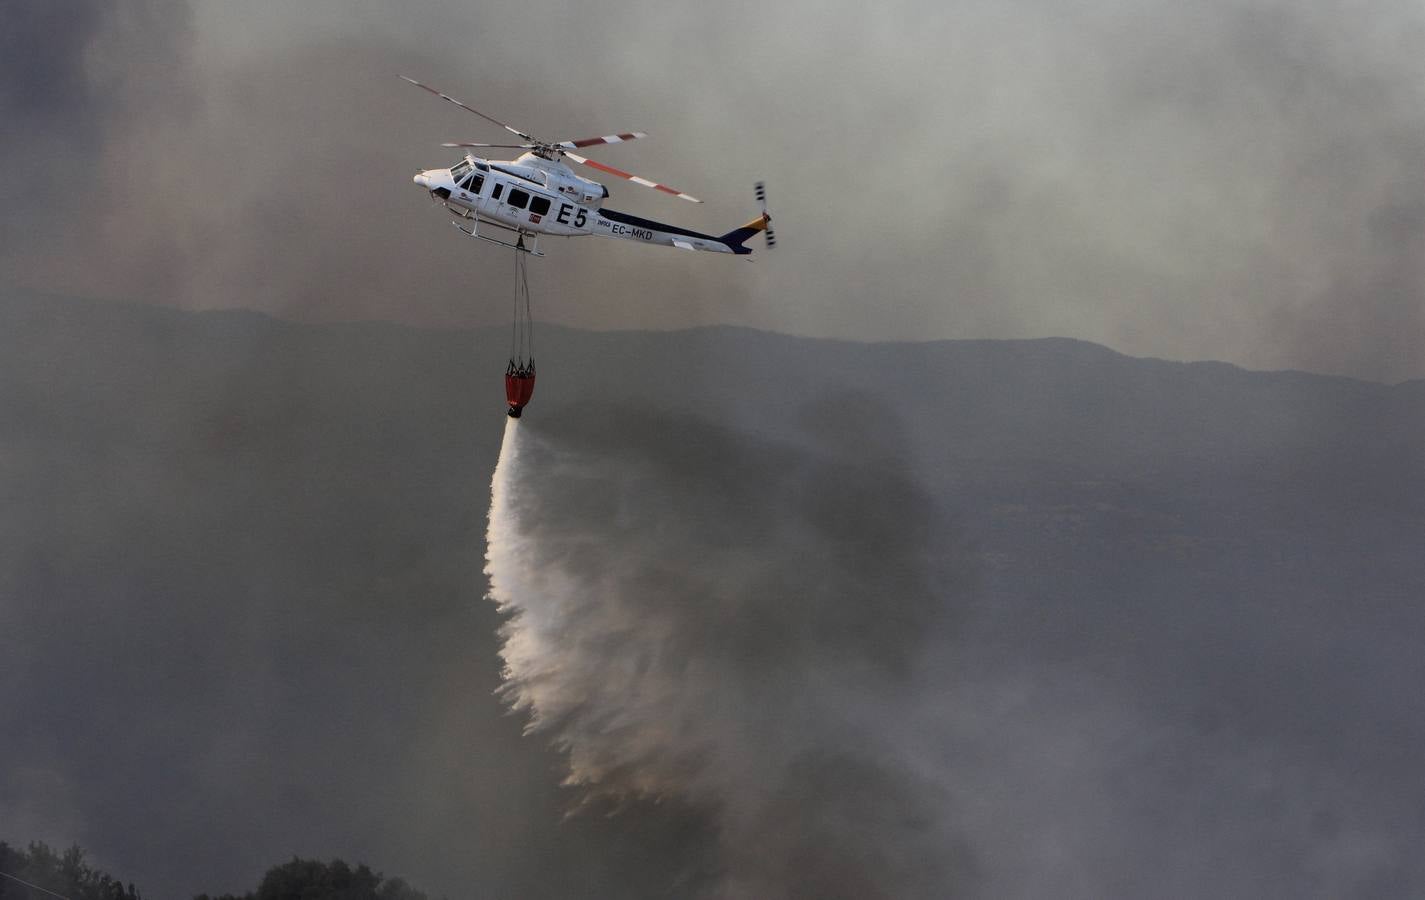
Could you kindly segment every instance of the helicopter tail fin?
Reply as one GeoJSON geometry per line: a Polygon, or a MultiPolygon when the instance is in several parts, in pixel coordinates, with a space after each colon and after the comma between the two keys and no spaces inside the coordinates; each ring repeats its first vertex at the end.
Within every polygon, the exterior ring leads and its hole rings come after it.
{"type": "Polygon", "coordinates": [[[736,254],[743,255],[753,253],[752,249],[742,246],[746,240],[760,232],[769,230],[770,216],[764,212],[760,216],[743,226],[733,230],[719,237],[718,240],[729,247],[736,254]]]}

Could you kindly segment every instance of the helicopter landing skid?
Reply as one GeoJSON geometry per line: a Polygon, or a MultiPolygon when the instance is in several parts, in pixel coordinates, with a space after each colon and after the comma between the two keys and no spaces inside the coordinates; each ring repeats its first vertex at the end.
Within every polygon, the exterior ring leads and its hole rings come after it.
{"type": "Polygon", "coordinates": [[[480,219],[476,216],[467,216],[466,218],[473,223],[468,229],[458,221],[452,220],[450,224],[467,236],[526,253],[536,257],[544,257],[544,253],[538,249],[538,235],[534,236],[533,246],[526,246],[524,242],[524,232],[516,232],[517,240],[513,243],[481,233],[479,229],[480,219]]]}

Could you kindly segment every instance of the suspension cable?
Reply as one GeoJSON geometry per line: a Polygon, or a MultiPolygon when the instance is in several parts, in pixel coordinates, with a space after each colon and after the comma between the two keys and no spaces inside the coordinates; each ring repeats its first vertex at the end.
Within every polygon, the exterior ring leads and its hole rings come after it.
{"type": "Polygon", "coordinates": [[[520,268],[521,286],[524,302],[523,317],[524,321],[526,348],[531,369],[534,363],[533,342],[533,335],[534,329],[532,317],[531,301],[527,273],[527,261],[522,255],[520,268]]]}
{"type": "Polygon", "coordinates": [[[528,283],[526,253],[520,249],[515,249],[516,269],[511,338],[511,364],[522,369],[533,364],[533,330],[531,301],[528,283]]]}
{"type": "MultiPolygon", "coordinates": [[[[510,361],[513,366],[518,346],[518,314],[511,317],[511,338],[510,361]]],[[[516,289],[518,285],[519,269],[519,254],[516,250],[516,289]]],[[[516,314],[518,311],[518,301],[516,298],[516,314]]]]}

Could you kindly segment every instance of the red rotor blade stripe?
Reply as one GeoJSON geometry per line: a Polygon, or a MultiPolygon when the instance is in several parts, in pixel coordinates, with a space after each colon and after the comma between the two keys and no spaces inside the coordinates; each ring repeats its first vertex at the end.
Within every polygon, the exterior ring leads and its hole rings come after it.
{"type": "Polygon", "coordinates": [[[567,149],[573,149],[605,144],[611,144],[634,140],[639,138],[648,137],[647,133],[637,132],[630,132],[578,140],[572,140],[560,142],[556,146],[567,149]]]}
{"type": "Polygon", "coordinates": [[[665,185],[660,184],[589,159],[573,154],[565,153],[567,157],[575,161],[599,170],[692,202],[701,203],[702,201],[692,196],[665,185]]]}

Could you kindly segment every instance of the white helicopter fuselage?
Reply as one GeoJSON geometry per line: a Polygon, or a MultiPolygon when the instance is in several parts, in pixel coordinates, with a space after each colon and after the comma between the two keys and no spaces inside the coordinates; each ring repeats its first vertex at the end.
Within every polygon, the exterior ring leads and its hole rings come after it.
{"type": "Polygon", "coordinates": [[[425,170],[413,179],[444,202],[455,214],[464,216],[477,215],[485,221],[519,232],[551,234],[567,236],[592,233],[591,214],[607,193],[601,184],[580,177],[564,165],[527,154],[514,161],[489,161],[470,156],[448,169],[425,170]]]}
{"type": "Polygon", "coordinates": [[[746,237],[740,229],[720,238],[602,208],[602,201],[610,195],[603,184],[578,176],[565,163],[528,152],[512,162],[486,160],[470,155],[449,169],[423,170],[412,179],[452,212],[476,223],[472,236],[478,236],[478,223],[485,222],[522,234],[572,236],[592,234],[687,249],[743,255],[751,251],[740,244],[746,237]]]}

